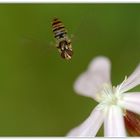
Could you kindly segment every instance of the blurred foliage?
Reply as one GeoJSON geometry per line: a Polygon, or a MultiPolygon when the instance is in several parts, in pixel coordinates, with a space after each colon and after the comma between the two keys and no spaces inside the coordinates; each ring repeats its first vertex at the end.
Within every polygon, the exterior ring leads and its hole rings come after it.
{"type": "MultiPolygon", "coordinates": [[[[110,58],[113,64],[112,75],[112,80],[114,85],[119,84],[123,80],[125,75],[129,75],[134,69],[140,61],[140,4],[1,4],[0,7],[0,62],[1,66],[0,71],[0,136],[65,136],[68,131],[85,120],[97,103],[91,99],[77,95],[73,90],[73,85],[76,78],[84,71],[91,60],[98,55],[104,55],[110,58]],[[61,58],[56,48],[50,43],[55,41],[52,33],[51,22],[54,17],[57,17],[61,19],[69,31],[69,36],[74,35],[72,40],[73,44],[74,55],[71,61],[66,61],[61,58]]],[[[103,131],[98,132],[98,136],[103,136],[103,131]]],[[[139,86],[136,90],[140,90],[139,86]]]]}

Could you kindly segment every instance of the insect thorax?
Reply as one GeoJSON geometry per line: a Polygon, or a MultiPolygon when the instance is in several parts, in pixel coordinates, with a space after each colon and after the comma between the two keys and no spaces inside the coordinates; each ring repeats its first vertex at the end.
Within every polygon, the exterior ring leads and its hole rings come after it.
{"type": "Polygon", "coordinates": [[[59,39],[57,47],[60,53],[62,58],[67,59],[69,60],[69,58],[70,60],[73,54],[71,43],[71,41],[69,39],[65,38],[64,38],[60,40],[59,39]]]}
{"type": "Polygon", "coordinates": [[[71,45],[71,41],[72,40],[68,39],[67,35],[66,37],[58,39],[57,42],[57,46],[56,47],[61,50],[64,51],[62,50],[68,49],[72,49],[71,45]]]}

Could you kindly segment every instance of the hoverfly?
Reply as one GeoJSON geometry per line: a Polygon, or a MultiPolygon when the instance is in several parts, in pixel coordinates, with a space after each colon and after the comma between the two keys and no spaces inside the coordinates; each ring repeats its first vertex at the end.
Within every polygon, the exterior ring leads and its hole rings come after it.
{"type": "Polygon", "coordinates": [[[56,40],[56,47],[58,50],[62,58],[67,59],[65,60],[70,60],[72,57],[73,53],[71,40],[69,39],[67,35],[67,31],[64,26],[62,22],[57,18],[54,18],[52,22],[52,25],[54,36],[56,40]]]}

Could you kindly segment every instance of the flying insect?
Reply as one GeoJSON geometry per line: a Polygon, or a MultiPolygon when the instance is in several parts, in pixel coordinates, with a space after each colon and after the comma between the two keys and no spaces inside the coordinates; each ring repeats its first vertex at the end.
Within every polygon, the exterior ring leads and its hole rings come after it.
{"type": "Polygon", "coordinates": [[[71,40],[69,38],[67,34],[67,31],[64,25],[58,18],[54,18],[52,22],[52,28],[54,35],[54,36],[56,40],[56,47],[58,50],[60,54],[63,59],[70,60],[72,57],[73,53],[71,40]]]}

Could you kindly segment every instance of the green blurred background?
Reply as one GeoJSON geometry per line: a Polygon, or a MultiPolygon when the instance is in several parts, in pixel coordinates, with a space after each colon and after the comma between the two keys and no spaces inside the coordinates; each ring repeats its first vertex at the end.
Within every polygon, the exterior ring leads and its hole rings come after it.
{"type": "MultiPolygon", "coordinates": [[[[94,56],[104,55],[110,58],[113,64],[112,75],[112,79],[114,86],[123,80],[125,75],[129,75],[134,69],[140,61],[140,4],[1,4],[0,7],[0,136],[65,136],[67,132],[85,120],[97,103],[91,99],[77,95],[73,90],[73,83],[80,73],[86,70],[87,66],[94,56]],[[73,44],[74,55],[71,61],[66,61],[61,58],[56,48],[51,44],[55,41],[52,33],[51,22],[54,17],[57,17],[61,19],[69,31],[69,37],[72,33],[74,36],[72,40],[73,44]]],[[[102,128],[97,136],[103,136],[102,128]]],[[[139,86],[136,90],[140,90],[139,86]]]]}

